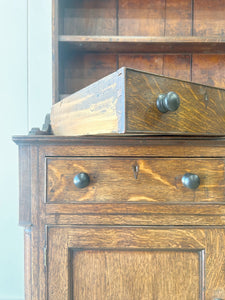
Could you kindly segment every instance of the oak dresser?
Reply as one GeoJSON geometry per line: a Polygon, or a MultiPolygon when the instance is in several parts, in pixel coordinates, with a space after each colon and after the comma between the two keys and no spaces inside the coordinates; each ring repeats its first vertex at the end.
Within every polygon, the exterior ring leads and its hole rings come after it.
{"type": "MultiPolygon", "coordinates": [[[[155,101],[153,112],[154,126],[162,131],[158,134],[149,122],[146,133],[128,135],[124,134],[111,135],[67,136],[48,135],[50,127],[45,127],[44,131],[32,130],[30,135],[13,137],[19,148],[20,180],[20,225],[25,226],[25,300],[32,300],[197,300],[225,300],[225,137],[224,115],[225,100],[219,91],[216,97],[211,95],[207,86],[225,88],[225,18],[225,1],[187,0],[109,0],[53,0],[53,105],[92,83],[124,66],[200,84],[197,91],[184,96],[182,87],[168,90],[163,84],[159,89],[162,93],[176,92],[180,99],[180,107],[175,111],[159,112],[155,101]]],[[[143,105],[130,106],[130,129],[135,131],[137,126],[142,126],[149,110],[143,105]]],[[[143,100],[146,94],[138,83],[132,90],[136,97],[140,90],[143,100]]]]}

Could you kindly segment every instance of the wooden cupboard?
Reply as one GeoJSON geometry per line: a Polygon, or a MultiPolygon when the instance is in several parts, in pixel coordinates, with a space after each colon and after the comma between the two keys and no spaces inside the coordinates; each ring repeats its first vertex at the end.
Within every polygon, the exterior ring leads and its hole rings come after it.
{"type": "Polygon", "coordinates": [[[15,142],[19,145],[20,157],[20,224],[25,226],[25,257],[26,299],[74,299],[85,300],[102,299],[106,300],[117,299],[125,300],[148,299],[177,299],[198,300],[225,299],[225,260],[224,243],[225,239],[224,172],[224,158],[225,142],[224,138],[164,137],[74,137],[41,136],[14,137],[15,142]],[[189,188],[182,183],[182,177],[189,172],[200,176],[200,185],[195,189],[189,188]],[[90,180],[86,187],[80,189],[74,185],[74,177],[82,172],[89,175],[90,180]]]}

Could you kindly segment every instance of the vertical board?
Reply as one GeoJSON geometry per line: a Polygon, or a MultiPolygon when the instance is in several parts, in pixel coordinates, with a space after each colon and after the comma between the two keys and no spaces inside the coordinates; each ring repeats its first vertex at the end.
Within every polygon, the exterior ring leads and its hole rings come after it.
{"type": "Polygon", "coordinates": [[[213,86],[223,88],[225,88],[225,55],[212,55],[195,54],[193,55],[192,68],[192,81],[213,86]]]}
{"type": "Polygon", "coordinates": [[[225,36],[225,0],[195,0],[194,3],[194,35],[197,36],[225,36]]]}
{"type": "Polygon", "coordinates": [[[106,0],[93,0],[95,1],[85,0],[81,1],[77,0],[70,1],[66,0],[68,1],[64,1],[64,34],[67,35],[116,35],[116,0],[104,1],[106,0]]]}
{"type": "Polygon", "coordinates": [[[163,65],[163,56],[161,55],[147,55],[149,54],[143,55],[139,54],[141,55],[136,54],[138,55],[119,55],[119,68],[124,66],[132,68],[149,72],[154,73],[158,73],[158,74],[162,73],[163,65]]]}
{"type": "Polygon", "coordinates": [[[168,0],[170,1],[166,1],[166,7],[165,28],[165,36],[190,36],[192,33],[192,0],[179,0],[181,1],[173,0],[168,0]]]}
{"type": "Polygon", "coordinates": [[[148,72],[172,77],[184,80],[191,80],[191,55],[152,55],[148,54],[144,55],[140,54],[132,55],[125,55],[120,54],[119,57],[119,68],[124,66],[148,72]]]}
{"type": "Polygon", "coordinates": [[[119,35],[136,36],[136,35],[141,36],[163,36],[164,34],[165,5],[165,0],[152,1],[148,1],[130,0],[131,1],[123,0],[119,0],[118,17],[118,26],[119,30],[118,31],[119,35]]]}
{"type": "Polygon", "coordinates": [[[64,63],[64,70],[63,68],[64,76],[64,82],[62,94],[71,94],[76,91],[92,83],[113,72],[117,69],[117,55],[97,54],[86,54],[70,53],[66,59],[64,63]]]}
{"type": "Polygon", "coordinates": [[[164,56],[163,75],[189,81],[191,80],[191,56],[189,55],[166,55],[164,56]]]}

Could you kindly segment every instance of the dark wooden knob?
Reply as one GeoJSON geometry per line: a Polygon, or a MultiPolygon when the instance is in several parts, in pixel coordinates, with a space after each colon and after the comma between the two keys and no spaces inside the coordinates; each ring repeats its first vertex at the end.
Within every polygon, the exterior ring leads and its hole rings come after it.
{"type": "Polygon", "coordinates": [[[165,113],[169,111],[176,111],[178,108],[180,104],[180,100],[178,95],[174,92],[170,91],[172,92],[170,92],[166,94],[160,94],[157,99],[157,107],[160,112],[165,113]]]}
{"type": "Polygon", "coordinates": [[[194,189],[193,190],[198,188],[200,184],[200,179],[198,175],[190,173],[186,173],[182,178],[182,182],[184,186],[190,189],[194,189]]]}
{"type": "Polygon", "coordinates": [[[74,177],[74,183],[77,188],[84,188],[88,186],[90,182],[90,178],[88,174],[83,172],[82,172],[78,174],[74,177]]]}

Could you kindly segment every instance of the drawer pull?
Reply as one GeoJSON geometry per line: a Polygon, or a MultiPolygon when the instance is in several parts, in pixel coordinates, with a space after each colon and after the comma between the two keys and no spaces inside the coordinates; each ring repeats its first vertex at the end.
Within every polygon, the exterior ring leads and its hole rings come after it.
{"type": "Polygon", "coordinates": [[[90,182],[90,178],[88,174],[83,172],[82,172],[78,174],[74,177],[74,183],[77,188],[84,188],[88,186],[90,182]]]}
{"type": "Polygon", "coordinates": [[[157,99],[157,107],[160,112],[165,113],[169,111],[176,111],[178,108],[180,104],[180,100],[178,95],[174,92],[171,91],[166,94],[160,94],[157,99]]]}
{"type": "Polygon", "coordinates": [[[190,173],[186,173],[182,178],[182,182],[184,186],[190,189],[194,189],[193,190],[198,188],[200,184],[200,179],[198,175],[190,173]]]}

